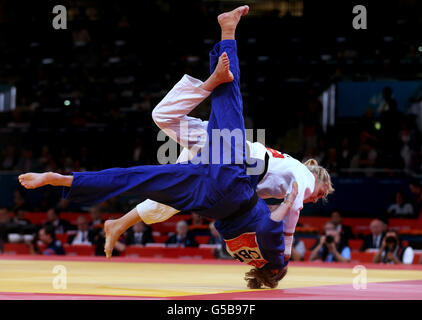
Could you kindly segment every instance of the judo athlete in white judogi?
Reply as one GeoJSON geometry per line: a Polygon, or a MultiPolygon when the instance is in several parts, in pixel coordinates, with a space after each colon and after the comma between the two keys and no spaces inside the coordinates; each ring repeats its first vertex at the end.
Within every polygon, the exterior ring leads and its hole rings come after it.
{"type": "MultiPolygon", "coordinates": [[[[262,143],[246,141],[247,162],[252,165],[256,164],[255,168],[249,171],[255,173],[253,179],[258,179],[257,194],[262,199],[274,198],[281,199],[291,192],[294,180],[298,185],[298,194],[289,212],[284,220],[285,226],[285,254],[290,257],[294,233],[303,204],[309,202],[316,202],[333,191],[328,172],[317,164],[315,160],[309,160],[303,164],[289,155],[273,149],[267,148],[262,143]]],[[[177,83],[155,108],[152,113],[153,119],[159,128],[184,148],[176,162],[181,163],[191,159],[205,146],[208,122],[187,115],[212,93],[201,88],[203,82],[188,75],[184,75],[181,80],[177,83]]],[[[167,220],[180,211],[166,205],[148,199],[137,205],[137,210],[144,223],[151,224],[167,220]]]]}

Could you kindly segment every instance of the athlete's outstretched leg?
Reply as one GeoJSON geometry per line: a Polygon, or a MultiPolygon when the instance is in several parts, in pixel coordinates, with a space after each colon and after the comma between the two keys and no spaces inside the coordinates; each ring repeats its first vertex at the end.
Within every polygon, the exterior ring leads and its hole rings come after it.
{"type": "Polygon", "coordinates": [[[33,189],[47,185],[60,186],[71,187],[73,180],[73,176],[69,175],[62,175],[57,173],[49,172],[44,173],[30,173],[22,174],[18,176],[19,181],[25,188],[29,189],[33,189]]]}
{"type": "Polygon", "coordinates": [[[119,238],[121,234],[122,234],[131,227],[137,223],[142,221],[138,213],[136,207],[129,212],[120,218],[115,220],[107,220],[104,225],[104,228],[106,236],[104,251],[107,258],[111,257],[114,246],[116,242],[119,238]]]}
{"type": "MultiPolygon", "coordinates": [[[[105,248],[104,250],[108,259],[110,258],[115,244],[121,234],[134,225],[142,220],[137,212],[136,208],[117,220],[110,220],[106,221],[104,226],[106,237],[105,248]]],[[[30,189],[41,187],[45,185],[61,186],[66,187],[71,187],[75,176],[69,175],[63,175],[51,172],[46,173],[28,173],[20,175],[18,178],[20,182],[25,188],[30,189]]]]}
{"type": "Polygon", "coordinates": [[[236,29],[241,17],[245,15],[249,12],[249,6],[243,5],[229,12],[222,13],[218,17],[218,21],[221,27],[221,40],[227,40],[227,39],[231,40],[235,39],[235,33],[236,29]]]}
{"type": "Polygon", "coordinates": [[[82,204],[94,204],[108,199],[123,193],[127,193],[151,199],[173,207],[179,210],[191,210],[200,209],[213,204],[211,187],[210,189],[205,177],[207,170],[205,165],[183,164],[169,164],[167,165],[151,165],[126,168],[113,168],[95,172],[73,172],[73,175],[64,176],[56,173],[29,173],[21,175],[19,179],[22,185],[29,189],[40,187],[48,184],[65,187],[63,191],[63,196],[70,201],[82,204]],[[205,196],[194,196],[191,190],[195,190],[205,196]]]}
{"type": "MultiPolygon", "coordinates": [[[[246,5],[239,7],[234,10],[220,14],[217,18],[221,29],[221,41],[228,40],[235,40],[235,33],[237,26],[240,21],[241,17],[245,15],[249,12],[249,7],[246,5]]],[[[210,73],[213,72],[217,64],[217,60],[215,55],[210,55],[210,73]]]]}
{"type": "Polygon", "coordinates": [[[236,27],[243,15],[247,14],[249,6],[242,6],[230,12],[224,13],[218,16],[218,21],[221,27],[222,41],[216,44],[210,55],[210,71],[213,73],[222,54],[227,54],[230,64],[229,69],[233,75],[233,81],[216,87],[212,94],[212,109],[207,129],[208,137],[208,142],[205,153],[208,157],[209,161],[214,164],[238,164],[243,165],[245,158],[245,132],[243,114],[243,105],[240,90],[240,74],[239,63],[237,55],[237,47],[235,39],[235,33],[236,27]]]}
{"type": "Polygon", "coordinates": [[[218,86],[224,83],[233,81],[233,75],[230,69],[230,62],[227,53],[223,52],[216,60],[216,65],[213,71],[208,79],[203,83],[199,87],[210,92],[211,92],[218,86]]]}

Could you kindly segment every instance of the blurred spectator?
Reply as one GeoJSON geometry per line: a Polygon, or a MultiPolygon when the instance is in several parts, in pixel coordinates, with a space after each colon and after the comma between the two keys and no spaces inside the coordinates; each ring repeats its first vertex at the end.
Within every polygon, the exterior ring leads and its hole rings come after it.
{"type": "Polygon", "coordinates": [[[41,155],[38,160],[39,164],[43,171],[49,171],[45,169],[49,168],[48,167],[52,157],[50,153],[49,148],[47,145],[43,145],[41,151],[41,155]]]}
{"type": "MultiPolygon", "coordinates": [[[[397,101],[393,97],[393,91],[391,87],[385,87],[382,92],[383,100],[378,109],[380,115],[381,129],[383,134],[387,134],[387,138],[395,134],[398,133],[399,125],[401,119],[400,114],[397,107],[397,101]]],[[[386,137],[383,136],[384,140],[386,137]]]]}
{"type": "Polygon", "coordinates": [[[72,32],[72,36],[73,42],[75,47],[81,47],[85,46],[89,41],[90,43],[90,35],[88,31],[80,26],[75,26],[75,27],[72,32]]]}
{"type": "Polygon", "coordinates": [[[291,254],[291,260],[294,261],[303,261],[304,259],[306,249],[303,241],[294,236],[293,244],[291,254]]]}
{"type": "Polygon", "coordinates": [[[422,188],[420,182],[417,180],[412,180],[409,184],[409,186],[411,193],[415,196],[413,204],[414,212],[417,218],[419,216],[422,209],[422,188]]]}
{"type": "Polygon", "coordinates": [[[51,208],[56,207],[61,197],[60,193],[55,190],[53,186],[47,186],[41,190],[39,191],[42,192],[42,197],[41,201],[36,204],[34,210],[35,211],[47,211],[51,208]]]}
{"type": "Polygon", "coordinates": [[[383,100],[378,109],[381,127],[380,134],[380,148],[385,151],[384,160],[390,168],[393,163],[390,161],[397,162],[395,166],[399,165],[398,161],[400,157],[401,162],[400,166],[405,166],[400,156],[400,142],[399,135],[400,125],[402,122],[402,114],[398,109],[396,100],[393,97],[393,91],[391,87],[385,87],[382,92],[383,100]]]}
{"type": "Polygon", "coordinates": [[[388,231],[389,227],[389,224],[388,219],[381,219],[383,218],[380,219],[382,223],[382,231],[384,234],[388,231]]]}
{"type": "Polygon", "coordinates": [[[350,168],[351,161],[352,157],[352,152],[350,148],[349,141],[350,140],[346,137],[344,137],[342,141],[341,151],[339,157],[339,164],[340,168],[350,168]]]}
{"type": "Polygon", "coordinates": [[[10,218],[9,209],[5,207],[0,207],[0,250],[1,252],[3,248],[3,244],[8,241],[8,237],[9,225],[10,218]]]}
{"type": "Polygon", "coordinates": [[[340,234],[343,239],[347,241],[355,238],[351,227],[346,225],[342,225],[342,217],[339,211],[338,212],[337,210],[332,212],[331,217],[331,221],[334,225],[336,229],[340,234]]]}
{"type": "Polygon", "coordinates": [[[89,229],[89,224],[87,220],[84,216],[80,215],[79,217],[78,215],[76,226],[77,224],[77,231],[69,236],[68,239],[68,243],[74,245],[86,244],[90,245],[93,243],[94,239],[95,233],[93,230],[89,229]]]}
{"type": "Polygon", "coordinates": [[[221,237],[219,233],[215,227],[215,222],[211,222],[209,225],[210,232],[211,234],[209,238],[208,244],[224,244],[224,242],[221,237]]]}
{"type": "Polygon", "coordinates": [[[186,221],[193,236],[200,235],[210,235],[210,231],[209,227],[210,221],[202,216],[194,212],[191,213],[191,218],[187,220],[186,221]]]}
{"type": "Polygon", "coordinates": [[[351,168],[370,168],[374,167],[377,159],[377,153],[375,149],[368,143],[362,143],[360,146],[358,153],[352,158],[351,163],[351,168]]]}
{"type": "Polygon", "coordinates": [[[384,125],[386,121],[388,126],[393,120],[397,121],[398,120],[397,116],[394,120],[394,118],[397,114],[397,102],[393,97],[393,91],[391,87],[385,87],[382,92],[383,100],[379,106],[377,111],[380,115],[380,119],[384,122],[384,125]]]}
{"type": "Polygon", "coordinates": [[[72,212],[82,211],[82,209],[80,207],[66,199],[61,198],[55,207],[62,212],[72,212]]]}
{"type": "Polygon", "coordinates": [[[337,157],[337,149],[333,147],[332,147],[328,149],[326,158],[324,160],[325,165],[324,166],[330,173],[332,175],[338,174],[339,170],[339,163],[337,157]]]}
{"type": "Polygon", "coordinates": [[[10,220],[9,229],[9,242],[18,242],[22,241],[24,237],[23,235],[29,235],[33,234],[36,230],[36,228],[29,220],[25,218],[27,211],[22,208],[16,208],[14,211],[14,217],[10,220]],[[14,240],[10,239],[13,238],[14,240]]]}
{"type": "Polygon", "coordinates": [[[0,223],[8,223],[10,219],[10,215],[9,208],[5,207],[0,207],[0,223]]]}
{"type": "Polygon", "coordinates": [[[193,235],[188,228],[188,225],[186,221],[179,221],[176,226],[176,234],[170,236],[166,242],[167,245],[175,244],[179,246],[188,247],[198,247],[198,243],[195,240],[193,235]]]}
{"type": "Polygon", "coordinates": [[[34,242],[29,244],[31,253],[41,254],[46,255],[64,255],[65,253],[64,249],[60,241],[56,240],[55,234],[53,226],[45,226],[40,229],[38,233],[38,237],[36,237],[34,242]],[[38,241],[42,242],[43,249],[39,248],[38,241]]]}
{"type": "Polygon", "coordinates": [[[361,126],[361,127],[364,131],[370,133],[368,134],[372,135],[374,134],[375,126],[375,113],[373,109],[374,108],[368,107],[365,111],[365,112],[360,122],[361,126]]]}
{"type": "Polygon", "coordinates": [[[11,170],[14,168],[16,160],[15,154],[16,150],[16,147],[11,145],[8,145],[4,150],[4,152],[2,149],[3,155],[2,159],[1,168],[4,170],[11,170]]]}
{"type": "Polygon", "coordinates": [[[207,225],[207,227],[210,223],[210,221],[204,217],[194,212],[191,213],[191,218],[187,220],[186,221],[189,226],[200,225],[207,225]]]}
{"type": "Polygon", "coordinates": [[[375,255],[373,259],[373,263],[379,263],[402,264],[412,264],[414,257],[414,253],[413,249],[409,246],[403,244],[400,239],[399,234],[393,230],[389,230],[386,234],[381,247],[375,255]]]}
{"type": "Polygon", "coordinates": [[[22,149],[21,152],[21,157],[19,158],[17,163],[15,167],[16,170],[23,172],[37,171],[39,168],[38,160],[34,159],[32,150],[28,149],[22,149]]]}
{"type": "Polygon", "coordinates": [[[385,225],[382,221],[378,219],[374,219],[370,224],[370,228],[371,234],[364,237],[362,247],[361,245],[360,251],[365,251],[369,249],[376,249],[381,248],[382,242],[385,235],[384,229],[385,225]]]}
{"type": "MultiPolygon", "coordinates": [[[[105,256],[104,248],[105,242],[105,233],[103,228],[96,228],[98,229],[90,230],[92,235],[92,245],[94,246],[95,250],[95,255],[98,256],[105,256]]],[[[112,256],[119,256],[121,252],[124,252],[126,248],[124,236],[122,234],[116,242],[112,252],[112,256]]]]}
{"type": "Polygon", "coordinates": [[[66,220],[60,218],[60,209],[56,208],[50,208],[47,212],[47,221],[44,226],[51,226],[53,227],[56,234],[63,234],[72,229],[73,228],[71,224],[66,220]]]}
{"type": "Polygon", "coordinates": [[[410,170],[414,170],[414,159],[416,152],[417,145],[421,145],[418,142],[416,130],[411,128],[410,119],[406,119],[402,122],[402,126],[399,134],[401,145],[400,154],[403,160],[404,166],[405,169],[410,170]]]}
{"type": "Polygon", "coordinates": [[[103,202],[98,205],[101,210],[101,212],[112,213],[120,213],[124,211],[125,211],[124,207],[121,202],[120,202],[118,197],[113,197],[103,202]]]}
{"type": "Polygon", "coordinates": [[[225,244],[216,228],[215,227],[214,222],[211,222],[209,225],[211,236],[210,236],[208,244],[213,244],[218,245],[213,251],[214,256],[219,259],[233,259],[231,255],[227,252],[225,244]]]}
{"type": "Polygon", "coordinates": [[[90,212],[91,221],[89,224],[90,228],[102,228],[104,223],[104,221],[102,218],[102,213],[99,206],[92,206],[90,209],[89,214],[90,212]]]}
{"type": "Polygon", "coordinates": [[[397,108],[397,103],[395,99],[393,99],[393,92],[391,88],[392,87],[385,87],[382,92],[383,100],[379,106],[377,111],[381,114],[392,110],[396,110],[397,108]]]}
{"type": "Polygon", "coordinates": [[[132,160],[134,165],[136,165],[140,164],[141,157],[142,153],[142,141],[138,136],[135,141],[135,146],[133,152],[132,160]]]}
{"type": "Polygon", "coordinates": [[[404,200],[404,196],[402,192],[398,191],[395,195],[395,203],[392,204],[388,207],[387,211],[389,215],[396,217],[406,217],[413,216],[413,208],[411,204],[409,203],[405,203],[404,200]]]}
{"type": "Polygon", "coordinates": [[[17,188],[14,192],[14,196],[13,201],[14,201],[12,210],[15,211],[16,209],[20,209],[28,211],[30,208],[23,194],[23,192],[21,188],[17,188]]]}
{"type": "Polygon", "coordinates": [[[148,243],[154,243],[154,239],[152,234],[152,230],[150,226],[146,225],[145,223],[141,221],[136,224],[126,232],[125,239],[126,246],[127,245],[144,245],[148,243]]]}
{"type": "Polygon", "coordinates": [[[325,234],[320,237],[319,241],[311,253],[310,257],[310,261],[321,260],[325,262],[349,262],[351,257],[351,252],[346,240],[342,238],[340,232],[337,231],[335,225],[330,221],[325,224],[325,234]]]}

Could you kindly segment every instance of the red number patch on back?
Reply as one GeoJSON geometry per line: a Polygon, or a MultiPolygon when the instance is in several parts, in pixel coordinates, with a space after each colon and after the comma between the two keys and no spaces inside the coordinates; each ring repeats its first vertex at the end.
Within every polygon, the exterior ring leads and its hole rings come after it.
{"type": "Polygon", "coordinates": [[[230,254],[232,256],[241,262],[260,268],[265,265],[268,261],[264,259],[257,243],[256,238],[256,234],[253,232],[249,233],[245,233],[233,239],[225,240],[227,248],[227,250],[230,254]]]}
{"type": "Polygon", "coordinates": [[[283,154],[280,152],[276,150],[269,148],[265,148],[272,153],[273,157],[278,158],[285,158],[283,154]]]}

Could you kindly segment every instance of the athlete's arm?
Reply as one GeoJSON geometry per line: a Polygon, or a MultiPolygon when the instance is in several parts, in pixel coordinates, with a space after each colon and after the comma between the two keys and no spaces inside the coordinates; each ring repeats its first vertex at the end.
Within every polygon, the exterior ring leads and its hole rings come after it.
{"type": "Polygon", "coordinates": [[[293,182],[292,190],[291,192],[280,205],[278,208],[271,212],[271,219],[274,221],[278,221],[276,222],[282,221],[289,212],[297,196],[298,190],[298,184],[295,182],[293,182]]]}
{"type": "Polygon", "coordinates": [[[301,209],[302,211],[305,191],[305,187],[306,183],[305,181],[299,178],[297,195],[290,209],[285,216],[284,221],[284,229],[285,251],[285,256],[289,258],[291,254],[291,250],[293,242],[293,237],[300,214],[301,209]]]}

